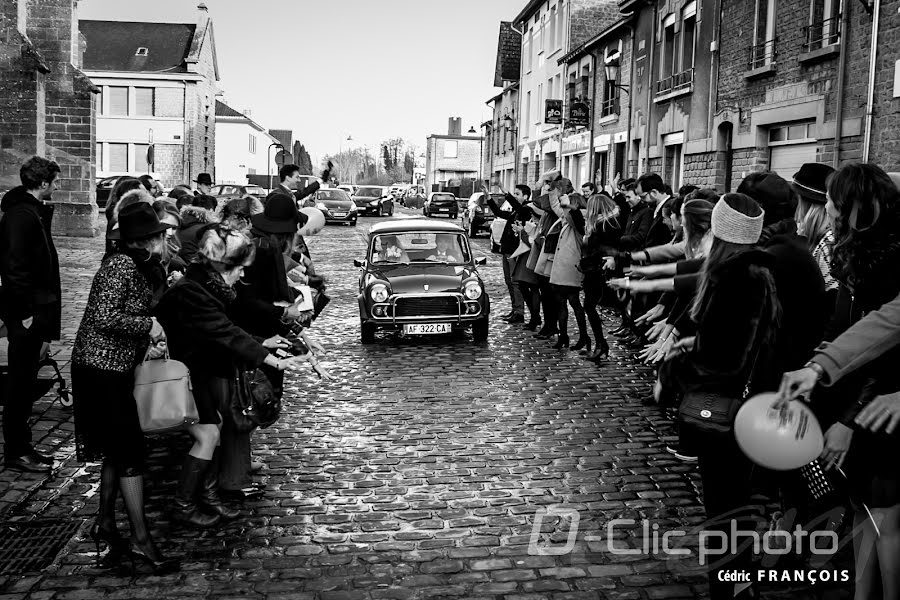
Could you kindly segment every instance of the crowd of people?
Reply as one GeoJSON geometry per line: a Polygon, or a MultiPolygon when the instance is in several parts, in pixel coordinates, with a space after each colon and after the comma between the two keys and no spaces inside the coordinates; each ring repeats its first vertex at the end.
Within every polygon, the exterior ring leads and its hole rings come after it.
{"type": "MultiPolygon", "coordinates": [[[[240,511],[223,502],[261,496],[262,488],[251,475],[263,465],[251,461],[251,431],[235,422],[232,406],[242,372],[258,372],[279,399],[283,390],[283,371],[307,365],[320,377],[330,377],[316,359],[325,349],[309,334],[309,326],[328,302],[324,278],[317,271],[303,237],[317,234],[324,226],[324,215],[315,208],[298,209],[301,200],[318,189],[316,182],[298,193],[299,166],[286,164],[279,172],[281,184],[262,202],[249,196],[220,203],[208,194],[212,181],[207,173],[197,177],[198,190],[179,185],[164,198],[152,177],[122,177],[111,192],[107,208],[106,251],[93,282],[72,352],[72,380],[76,449],[79,460],[100,463],[99,513],[89,532],[108,565],[125,559],[145,563],[157,574],[178,569],[179,561],[163,555],[151,537],[143,503],[147,445],[134,396],[135,370],[143,361],[164,357],[182,362],[188,369],[198,419],[186,427],[194,442],[185,457],[172,503],[172,518],[189,527],[207,528],[240,515],[240,511]],[[131,538],[122,537],[116,525],[116,502],[120,494],[131,526],[131,538]],[[312,297],[313,310],[297,299],[301,292],[312,297]]],[[[34,449],[28,424],[42,346],[60,337],[62,299],[58,259],[51,235],[52,204],[45,202],[58,186],[60,167],[53,161],[34,156],[20,168],[22,185],[3,196],[0,224],[0,316],[9,331],[9,370],[3,418],[5,467],[28,472],[49,473],[54,459],[34,449]]],[[[329,179],[330,164],[321,177],[329,179]]]]}
{"type": "MultiPolygon", "coordinates": [[[[520,184],[501,206],[489,200],[497,220],[491,237],[503,257],[511,307],[507,322],[520,324],[561,351],[578,350],[601,367],[610,354],[601,307],[616,318],[611,334],[657,369],[658,377],[642,403],[677,410],[690,395],[733,399],[735,407],[754,394],[781,389],[773,409],[784,410],[791,399],[807,394],[825,435],[820,467],[846,477],[854,518],[857,598],[900,598],[900,465],[893,459],[900,448],[900,384],[891,368],[900,342],[900,244],[900,176],[890,176],[874,164],[850,164],[835,170],[824,164],[804,164],[789,182],[774,172],[752,173],[731,194],[684,185],[676,195],[658,174],[650,173],[600,189],[588,182],[578,191],[556,171],[544,174],[533,188],[520,184]],[[569,309],[575,316],[577,340],[570,346],[569,309]]],[[[703,484],[703,500],[711,528],[729,534],[731,519],[746,525],[755,517],[752,498],[762,490],[802,514],[809,496],[797,493],[800,471],[778,474],[753,463],[736,443],[732,421],[715,432],[678,418],[679,444],[666,449],[680,460],[697,464],[703,484]]],[[[712,598],[755,597],[755,588],[723,581],[710,573],[712,598]]],[[[749,568],[749,550],[735,553],[724,569],[749,568]]]]}

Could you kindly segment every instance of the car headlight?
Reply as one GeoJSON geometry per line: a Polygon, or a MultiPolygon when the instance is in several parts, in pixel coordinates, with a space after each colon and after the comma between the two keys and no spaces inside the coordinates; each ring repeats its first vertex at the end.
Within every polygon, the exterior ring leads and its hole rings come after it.
{"type": "Polygon", "coordinates": [[[381,303],[386,301],[389,297],[389,293],[386,285],[379,283],[374,285],[370,289],[370,298],[375,302],[381,303]]]}
{"type": "Polygon", "coordinates": [[[328,210],[324,203],[320,202],[319,202],[314,206],[318,209],[322,211],[326,211],[328,210]]]}
{"type": "Polygon", "coordinates": [[[377,199],[369,202],[370,206],[375,206],[379,204],[380,200],[378,200],[377,199]]]}
{"type": "Polygon", "coordinates": [[[481,297],[483,292],[481,284],[477,281],[470,281],[465,284],[464,293],[467,299],[472,300],[476,300],[481,297]]]}

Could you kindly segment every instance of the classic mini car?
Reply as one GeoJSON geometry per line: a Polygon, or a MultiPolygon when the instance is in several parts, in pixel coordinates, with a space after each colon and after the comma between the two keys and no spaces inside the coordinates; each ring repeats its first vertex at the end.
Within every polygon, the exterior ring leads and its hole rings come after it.
{"type": "Polygon", "coordinates": [[[362,344],[372,343],[378,330],[396,331],[407,335],[440,334],[471,328],[474,342],[487,340],[490,301],[476,266],[485,265],[486,259],[474,257],[464,230],[455,224],[423,219],[411,219],[379,223],[369,230],[366,259],[353,261],[360,270],[358,301],[362,344]]]}
{"type": "Polygon", "coordinates": [[[456,219],[458,214],[457,198],[452,193],[446,192],[431,192],[423,208],[423,214],[427,217],[440,214],[447,214],[450,219],[456,219]]]}
{"type": "Polygon", "coordinates": [[[377,186],[361,186],[352,197],[353,202],[355,203],[361,215],[389,216],[393,215],[393,198],[387,187],[377,186]]]}
{"type": "Polygon", "coordinates": [[[344,190],[338,189],[321,189],[313,195],[310,204],[323,212],[326,223],[348,223],[352,226],[355,226],[357,222],[357,208],[349,196],[344,190]]]}
{"type": "MultiPolygon", "coordinates": [[[[470,196],[467,206],[462,215],[462,226],[467,232],[470,237],[475,238],[480,231],[490,231],[490,225],[494,218],[493,212],[487,204],[484,192],[476,192],[470,196]]],[[[493,193],[489,196],[499,205],[502,205],[505,200],[504,194],[498,193],[493,193]]]]}

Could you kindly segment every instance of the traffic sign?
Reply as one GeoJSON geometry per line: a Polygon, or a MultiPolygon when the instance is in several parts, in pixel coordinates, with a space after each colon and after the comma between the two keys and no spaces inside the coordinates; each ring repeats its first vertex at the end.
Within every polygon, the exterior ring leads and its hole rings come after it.
{"type": "Polygon", "coordinates": [[[290,164],[293,162],[293,158],[292,154],[286,151],[282,150],[276,154],[275,161],[280,168],[286,164],[290,164]]]}

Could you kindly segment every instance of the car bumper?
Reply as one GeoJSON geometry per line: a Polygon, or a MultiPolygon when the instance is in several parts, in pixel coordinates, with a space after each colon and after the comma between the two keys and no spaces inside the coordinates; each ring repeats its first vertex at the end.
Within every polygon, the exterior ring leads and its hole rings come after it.
{"type": "Polygon", "coordinates": [[[448,214],[458,214],[458,209],[455,205],[451,205],[437,206],[431,205],[433,206],[429,206],[428,211],[433,214],[447,213],[448,214]]]}
{"type": "Polygon", "coordinates": [[[379,209],[379,205],[374,206],[364,205],[357,205],[357,213],[360,215],[377,215],[379,209]]]}
{"type": "Polygon", "coordinates": [[[361,321],[378,329],[400,331],[405,324],[426,324],[449,323],[456,329],[469,327],[475,322],[488,317],[490,306],[489,299],[485,293],[476,301],[468,300],[458,293],[449,293],[445,294],[401,294],[392,296],[384,303],[376,303],[360,294],[358,298],[361,321]],[[448,306],[453,306],[452,310],[442,311],[438,314],[418,314],[403,309],[407,303],[417,303],[441,300],[448,306]]]}
{"type": "Polygon", "coordinates": [[[357,220],[357,216],[359,211],[355,211],[349,212],[342,216],[338,216],[330,212],[325,214],[325,219],[326,223],[341,223],[352,222],[357,220]]]}

